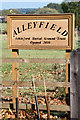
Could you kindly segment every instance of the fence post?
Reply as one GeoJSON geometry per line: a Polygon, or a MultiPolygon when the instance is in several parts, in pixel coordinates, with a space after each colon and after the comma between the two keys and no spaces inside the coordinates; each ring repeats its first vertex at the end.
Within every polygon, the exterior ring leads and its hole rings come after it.
{"type": "MultiPolygon", "coordinates": [[[[18,96],[18,91],[19,93],[17,84],[18,78],[18,71],[19,67],[18,63],[12,63],[12,80],[17,82],[13,85],[12,89],[13,99],[13,103],[16,103],[16,99],[18,96]]],[[[12,49],[12,57],[14,58],[18,58],[19,56],[19,50],[15,49],[12,49]]]]}
{"type": "MultiPolygon", "coordinates": [[[[70,63],[66,63],[66,82],[70,82],[70,63]]],[[[70,88],[66,87],[66,101],[67,105],[70,105],[70,88]]],[[[71,51],[70,50],[66,50],[66,58],[67,62],[69,58],[70,60],[70,53],[71,51]]]]}
{"type": "MultiPolygon", "coordinates": [[[[66,83],[69,82],[70,82],[70,63],[68,63],[68,61],[70,58],[70,54],[71,50],[66,50],[66,61],[67,59],[66,66],[66,83]]],[[[66,87],[66,101],[67,105],[71,106],[70,105],[70,88],[68,87],[66,87]]],[[[68,120],[70,117],[70,112],[68,112],[68,120]]]]}
{"type": "Polygon", "coordinates": [[[73,51],[70,53],[70,98],[71,112],[71,118],[77,120],[75,119],[80,119],[80,50],[78,49],[73,51]]]}

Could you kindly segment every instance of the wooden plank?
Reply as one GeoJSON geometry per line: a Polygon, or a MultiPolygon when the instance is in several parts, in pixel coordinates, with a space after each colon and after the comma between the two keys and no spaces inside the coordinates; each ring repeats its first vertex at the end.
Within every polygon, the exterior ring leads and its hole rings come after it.
{"type": "Polygon", "coordinates": [[[76,119],[80,119],[80,49],[76,50],[75,50],[71,52],[70,57],[71,61],[70,59],[70,76],[71,74],[70,79],[70,83],[71,81],[70,86],[70,97],[71,111],[71,118],[74,119],[72,118],[76,119]]]}
{"type": "Polygon", "coordinates": [[[0,101],[0,108],[2,108],[2,103],[0,101]]]}
{"type": "MultiPolygon", "coordinates": [[[[64,105],[50,105],[50,110],[61,111],[70,111],[70,106],[64,105]]],[[[39,107],[42,111],[43,109],[46,110],[46,105],[44,105],[40,104],[39,107]]]]}
{"type": "MultiPolygon", "coordinates": [[[[70,63],[67,62],[66,65],[66,82],[70,82],[70,63]]],[[[70,105],[70,88],[66,87],[66,101],[67,105],[70,105]]],[[[70,59],[70,53],[71,51],[70,50],[66,50],[66,58],[67,60],[70,59]]],[[[70,111],[69,114],[68,119],[70,119],[69,115],[70,117],[70,111]]]]}
{"type": "MultiPolygon", "coordinates": [[[[50,110],[63,111],[70,111],[70,106],[64,105],[50,105],[50,110]]],[[[39,104],[39,109],[42,110],[47,110],[46,105],[47,104],[39,104]]],[[[19,103],[19,109],[26,109],[26,104],[22,103],[19,103]]],[[[9,106],[9,103],[2,103],[2,108],[9,108],[10,104],[9,106]]],[[[29,110],[30,107],[31,109],[31,104],[27,104],[29,110]]],[[[14,106],[14,108],[15,108],[15,107],[14,106]]],[[[36,107],[35,108],[36,110],[36,107]]]]}
{"type": "MultiPolygon", "coordinates": [[[[50,81],[46,81],[46,87],[68,87],[66,86],[70,87],[70,83],[62,82],[56,82],[50,81]]],[[[43,82],[41,81],[36,81],[35,85],[36,83],[36,87],[39,86],[44,86],[43,82]]]]}
{"type": "Polygon", "coordinates": [[[72,19],[73,19],[71,23],[73,25],[70,25],[74,27],[71,27],[72,31],[73,31],[72,38],[72,49],[75,49],[75,30],[74,32],[75,26],[75,14],[73,14],[72,19]]]}
{"type": "MultiPolygon", "coordinates": [[[[67,61],[66,66],[66,82],[69,82],[69,71],[70,67],[69,69],[69,63],[67,61]]],[[[66,51],[66,59],[69,60],[70,58],[70,51],[66,51]]],[[[68,86],[66,89],[66,93],[67,95],[69,91],[68,90],[68,86]]]]}
{"type": "MultiPolygon", "coordinates": [[[[18,63],[14,63],[16,62],[12,63],[12,81],[15,81],[16,79],[16,84],[13,84],[12,88],[13,102],[14,104],[16,101],[17,96],[18,98],[18,88],[17,84],[18,78],[18,72],[19,68],[18,67],[18,63]]],[[[12,50],[12,56],[13,58],[17,58],[19,55],[19,51],[17,50],[12,50]]]]}
{"type": "Polygon", "coordinates": [[[5,87],[10,87],[17,84],[17,86],[22,87],[32,87],[32,82],[30,81],[16,81],[18,82],[14,81],[2,81],[2,86],[5,87]],[[8,83],[8,84],[7,85],[7,83],[8,83]]]}
{"type": "Polygon", "coordinates": [[[0,109],[3,108],[10,108],[10,104],[8,102],[6,103],[0,103],[0,109]]]}
{"type": "MultiPolygon", "coordinates": [[[[46,87],[51,87],[49,88],[54,87],[70,87],[70,83],[69,82],[65,83],[67,82],[58,82],[50,81],[46,81],[46,87]]],[[[17,81],[17,86],[22,87],[32,87],[32,82],[30,81],[17,81]]],[[[16,81],[2,81],[2,86],[5,87],[10,87],[16,84],[16,81]]],[[[43,80],[39,80],[41,81],[36,81],[35,83],[36,87],[41,86],[43,87],[44,85],[43,80]]]]}
{"type": "Polygon", "coordinates": [[[66,64],[64,63],[69,62],[69,60],[66,61],[66,59],[60,58],[56,58],[52,59],[48,58],[31,58],[27,59],[19,58],[2,58],[1,60],[0,58],[0,63],[2,61],[4,63],[13,63],[11,62],[20,63],[53,63],[66,64]]]}

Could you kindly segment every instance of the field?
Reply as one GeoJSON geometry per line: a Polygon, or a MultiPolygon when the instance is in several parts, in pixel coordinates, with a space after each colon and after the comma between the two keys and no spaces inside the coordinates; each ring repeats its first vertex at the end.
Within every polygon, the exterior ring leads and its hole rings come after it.
{"type": "Polygon", "coordinates": [[[2,33],[3,34],[7,33],[7,23],[0,23],[0,29],[1,27],[0,31],[0,35],[2,33]]]}
{"type": "MultiPolygon", "coordinates": [[[[44,77],[45,80],[54,81],[65,81],[65,65],[55,64],[49,64],[41,63],[43,64],[37,63],[20,63],[19,66],[19,80],[26,81],[32,81],[32,74],[37,82],[37,80],[43,80],[43,78],[44,77]],[[43,77],[41,76],[43,75],[43,77]]],[[[65,58],[65,51],[61,51],[45,50],[19,50],[19,57],[22,58],[65,58]]],[[[63,104],[63,103],[60,103],[60,101],[59,99],[62,94],[63,98],[64,105],[65,103],[66,105],[65,100],[66,95],[65,92],[65,88],[56,88],[52,87],[51,89],[49,86],[47,93],[49,97],[50,101],[54,102],[53,101],[53,99],[51,97],[52,95],[55,100],[55,102],[54,104],[63,104]],[[57,92],[57,94],[54,93],[57,92]],[[49,91],[51,90],[52,92],[49,91]]],[[[32,103],[32,101],[35,102],[34,97],[34,93],[32,96],[33,90],[34,89],[28,88],[19,88],[19,102],[23,103],[23,100],[27,102],[28,102],[32,103]],[[26,100],[27,98],[27,101],[26,100]]],[[[2,80],[6,81],[7,80],[11,80],[12,78],[12,63],[2,63],[1,68],[2,66],[2,80]]],[[[5,58],[11,58],[12,56],[12,51],[7,49],[7,35],[2,35],[1,41],[0,39],[0,44],[2,44],[2,57],[5,58]]],[[[12,95],[12,89],[8,88],[9,89],[3,89],[2,92],[3,100],[10,100],[12,95]]],[[[44,88],[39,86],[36,90],[37,91],[37,95],[44,96],[44,88]]],[[[53,114],[58,116],[62,115],[61,113],[57,114],[55,111],[55,113],[51,113],[53,116],[53,114]]],[[[40,100],[42,104],[45,103],[40,97],[40,100]]],[[[64,111],[64,115],[66,116],[66,114],[64,111]]]]}
{"type": "MultiPolygon", "coordinates": [[[[34,75],[36,79],[40,79],[41,74],[44,74],[45,78],[48,79],[46,78],[50,79],[48,78],[53,79],[54,77],[54,76],[52,72],[55,70],[55,66],[56,66],[58,70],[56,70],[57,73],[63,70],[65,65],[53,64],[55,65],[51,64],[45,64],[41,63],[43,64],[38,63],[34,64],[35,63],[20,63],[19,66],[19,70],[20,74],[19,77],[20,81],[22,78],[22,80],[31,79],[31,76],[34,75]]],[[[22,58],[65,58],[65,51],[45,50],[19,50],[19,57],[22,58]]],[[[7,35],[2,35],[2,40],[0,40],[1,43],[2,41],[2,58],[7,58],[7,57],[11,58],[12,56],[12,51],[7,48],[7,35]]],[[[4,77],[3,78],[5,81],[6,79],[10,80],[12,76],[12,64],[10,63],[3,63],[2,66],[2,73],[4,77]]],[[[57,76],[56,74],[56,79],[58,79],[57,76]]],[[[62,80],[63,82],[63,77],[61,78],[62,80]]]]}
{"type": "MultiPolygon", "coordinates": [[[[66,68],[65,64],[55,64],[37,63],[20,63],[19,66],[19,80],[26,81],[32,81],[32,76],[34,76],[35,81],[46,79],[44,80],[48,81],[46,80],[52,81],[65,82],[66,73],[65,66],[66,68]]],[[[65,51],[55,50],[19,50],[19,58],[24,58],[22,59],[29,58],[66,58],[66,53],[65,51]]],[[[66,106],[66,100],[65,102],[66,97],[65,88],[59,88],[51,87],[53,88],[48,88],[47,93],[49,97],[49,100],[53,102],[55,100],[54,104],[62,104],[64,103],[66,106]],[[62,102],[60,103],[60,100],[62,96],[62,102]],[[51,91],[53,92],[50,92],[51,91]]],[[[0,36],[0,52],[1,58],[11,58],[12,56],[12,51],[7,48],[7,35],[5,34],[1,35],[0,36]]],[[[23,102],[22,96],[24,99],[25,102],[27,98],[27,102],[31,102],[34,101],[34,96],[33,89],[29,88],[20,88],[19,91],[19,98],[20,96],[19,102],[23,102]],[[32,94],[33,92],[33,96],[32,94]]],[[[2,80],[6,81],[7,80],[11,80],[12,78],[12,63],[2,63],[0,66],[2,73],[1,78],[2,76],[2,80]]],[[[10,88],[8,89],[3,89],[2,92],[3,99],[11,99],[12,89],[10,88]]],[[[41,95],[44,96],[44,88],[39,86],[36,90],[37,90],[37,95],[41,95]]],[[[80,43],[79,42],[80,37],[76,36],[75,39],[76,43],[75,44],[75,48],[78,48],[80,43]]],[[[4,23],[3,26],[3,32],[7,27],[4,23]]],[[[60,114],[61,113],[57,114],[60,115],[60,114]]]]}

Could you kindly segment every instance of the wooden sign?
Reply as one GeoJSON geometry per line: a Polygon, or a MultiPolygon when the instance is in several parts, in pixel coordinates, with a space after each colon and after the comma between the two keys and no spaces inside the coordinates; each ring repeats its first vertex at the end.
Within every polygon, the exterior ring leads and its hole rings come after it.
{"type": "Polygon", "coordinates": [[[8,48],[11,49],[57,49],[70,50],[74,48],[74,15],[72,14],[53,14],[51,15],[8,15],[7,18],[8,40],[8,48]]]}

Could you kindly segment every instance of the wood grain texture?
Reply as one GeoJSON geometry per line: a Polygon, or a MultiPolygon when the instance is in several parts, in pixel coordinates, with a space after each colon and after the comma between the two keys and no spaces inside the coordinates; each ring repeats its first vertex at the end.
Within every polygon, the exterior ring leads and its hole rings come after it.
{"type": "MultiPolygon", "coordinates": [[[[18,88],[17,84],[18,78],[18,70],[19,70],[18,66],[19,68],[18,63],[14,63],[16,62],[12,63],[12,80],[13,82],[16,81],[16,84],[13,84],[12,87],[12,91],[13,99],[13,103],[17,102],[16,101],[17,96],[18,98],[18,88]]],[[[19,51],[17,50],[12,50],[12,57],[14,58],[18,58],[19,54],[19,51]]]]}
{"type": "MultiPolygon", "coordinates": [[[[2,86],[5,87],[9,87],[15,85],[15,84],[20,87],[32,87],[32,82],[30,81],[19,81],[13,80],[15,81],[2,81],[2,86]]],[[[68,82],[58,82],[50,81],[46,81],[46,87],[50,88],[53,87],[70,87],[70,83],[68,82]]],[[[43,87],[44,85],[43,80],[38,81],[38,79],[35,83],[36,87],[41,86],[43,87]]]]}
{"type": "MultiPolygon", "coordinates": [[[[70,106],[64,105],[50,105],[50,110],[61,111],[70,111],[70,106]]],[[[39,104],[39,109],[42,110],[47,110],[46,105],[47,104],[39,104]]],[[[26,104],[22,103],[19,103],[19,109],[26,109],[26,104]]],[[[2,108],[9,108],[10,107],[10,103],[2,103],[2,108]]],[[[27,104],[28,108],[31,108],[31,104],[27,104]]],[[[36,110],[36,105],[35,108],[36,110]]],[[[34,105],[35,105],[35,104],[34,103],[34,105]]],[[[14,107],[15,109],[15,106],[14,107]]]]}
{"type": "MultiPolygon", "coordinates": [[[[70,76],[69,71],[70,67],[69,66],[69,62],[67,62],[66,65],[66,82],[69,82],[69,74],[70,76]]],[[[70,58],[70,51],[66,51],[66,60],[69,60],[70,58]]],[[[68,94],[69,93],[68,88],[67,86],[66,90],[66,94],[68,94]]]]}
{"type": "MultiPolygon", "coordinates": [[[[74,17],[73,16],[75,15],[71,14],[54,14],[50,15],[9,15],[7,16],[8,30],[8,48],[11,49],[58,49],[67,50],[65,49],[69,50],[74,48],[74,41],[73,43],[74,35],[73,37],[74,29],[74,19],[73,19],[74,17]],[[26,43],[27,44],[24,44],[25,40],[23,43],[23,41],[21,41],[22,43],[21,45],[16,43],[18,42],[19,44],[19,39],[18,41],[15,42],[15,39],[13,42],[12,34],[12,30],[13,28],[16,24],[13,25],[11,24],[16,22],[17,19],[20,23],[20,20],[24,21],[23,20],[27,21],[25,20],[29,21],[33,20],[33,21],[35,20],[40,21],[38,20],[46,21],[46,20],[50,22],[51,21],[52,23],[52,20],[57,21],[55,20],[60,20],[60,23],[62,19],[64,21],[63,23],[65,24],[65,21],[66,19],[69,25],[68,26],[67,24],[62,26],[65,27],[67,25],[68,29],[67,27],[69,33],[68,34],[67,44],[65,41],[63,42],[61,40],[59,44],[59,39],[58,41],[57,39],[58,43],[55,41],[54,40],[51,44],[47,45],[49,44],[38,45],[40,44],[36,45],[30,45],[26,43]],[[53,42],[57,44],[52,44],[53,42]],[[64,45],[62,44],[64,43],[64,45]]],[[[50,32],[48,31],[46,35],[50,32]]],[[[43,32],[41,33],[42,35],[43,33],[43,32]]],[[[49,34],[52,35],[52,34],[53,33],[49,34]]],[[[60,26],[62,25],[61,23],[60,26]]],[[[40,34],[40,32],[38,33],[40,34]]],[[[38,36],[40,37],[40,35],[38,36]]],[[[55,36],[54,34],[53,36],[55,36]]],[[[65,29],[64,30],[65,32],[65,29]]]]}
{"type": "Polygon", "coordinates": [[[75,50],[71,52],[70,57],[70,97],[71,111],[71,118],[74,119],[72,118],[76,119],[80,119],[80,50],[75,50]]]}
{"type": "Polygon", "coordinates": [[[11,62],[20,63],[54,63],[65,64],[66,62],[69,63],[69,59],[65,60],[67,59],[60,58],[56,58],[52,59],[48,58],[31,58],[27,59],[19,58],[4,58],[0,59],[1,62],[2,60],[2,63],[13,63],[11,62]]]}

